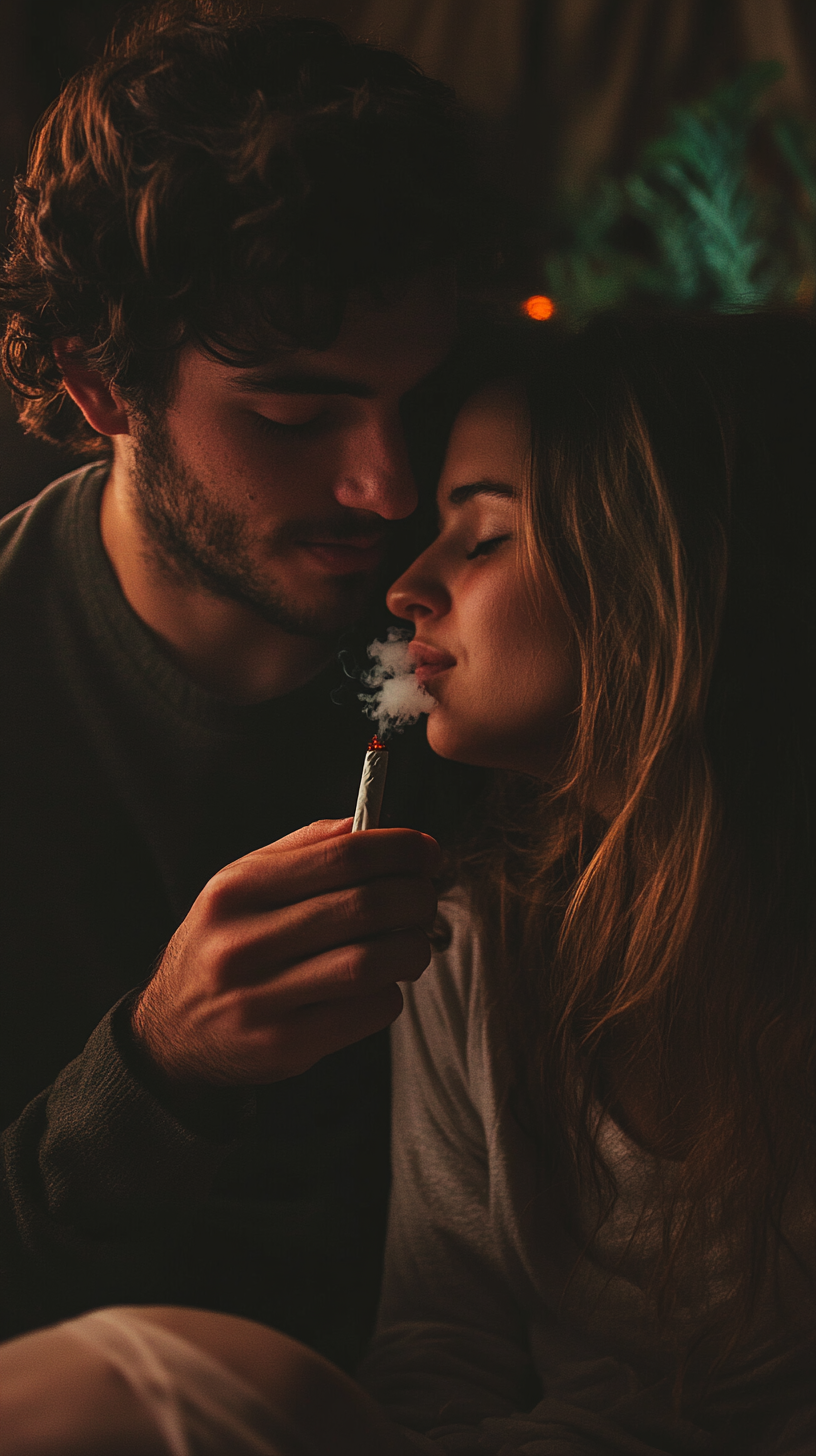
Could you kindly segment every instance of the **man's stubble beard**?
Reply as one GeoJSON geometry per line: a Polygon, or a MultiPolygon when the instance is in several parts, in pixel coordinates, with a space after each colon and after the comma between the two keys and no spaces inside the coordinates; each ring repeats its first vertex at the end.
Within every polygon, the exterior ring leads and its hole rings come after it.
{"type": "Polygon", "coordinates": [[[131,477],[137,514],[159,568],[173,579],[252,608],[268,622],[291,635],[332,640],[361,616],[367,603],[359,601],[359,588],[339,577],[340,589],[347,588],[348,602],[345,612],[335,607],[330,614],[305,608],[287,598],[273,578],[261,577],[249,549],[250,534],[243,519],[215,496],[205,483],[177,455],[163,419],[141,417],[134,435],[131,477]]]}

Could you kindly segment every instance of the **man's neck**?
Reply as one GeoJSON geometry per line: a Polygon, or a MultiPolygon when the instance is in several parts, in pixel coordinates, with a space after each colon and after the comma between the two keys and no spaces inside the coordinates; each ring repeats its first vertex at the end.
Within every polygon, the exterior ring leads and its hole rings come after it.
{"type": "Polygon", "coordinates": [[[125,462],[118,456],[102,494],[100,525],[103,544],[126,600],[159,641],[167,654],[188,678],[220,698],[242,704],[255,703],[293,691],[314,677],[331,657],[332,648],[322,639],[292,635],[266,620],[250,606],[211,594],[196,584],[185,581],[158,559],[134,507],[125,462]]]}

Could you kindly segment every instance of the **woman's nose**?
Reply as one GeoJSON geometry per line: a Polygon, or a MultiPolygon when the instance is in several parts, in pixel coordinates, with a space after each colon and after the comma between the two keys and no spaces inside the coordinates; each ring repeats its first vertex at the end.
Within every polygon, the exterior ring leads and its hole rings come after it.
{"type": "Polygon", "coordinates": [[[448,609],[450,604],[448,594],[440,577],[433,569],[430,547],[397,580],[388,591],[386,600],[389,610],[395,615],[406,619],[416,624],[429,616],[443,615],[448,609]]]}

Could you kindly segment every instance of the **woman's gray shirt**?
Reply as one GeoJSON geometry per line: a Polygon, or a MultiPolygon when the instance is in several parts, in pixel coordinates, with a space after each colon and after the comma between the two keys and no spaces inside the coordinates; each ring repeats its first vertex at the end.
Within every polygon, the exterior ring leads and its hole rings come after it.
{"type": "MultiPolygon", "coordinates": [[[[701,1329],[701,1311],[684,1308],[661,1335],[648,1314],[645,1291],[655,1256],[657,1229],[650,1208],[655,1178],[671,1176],[671,1166],[649,1157],[607,1117],[599,1127],[599,1145],[618,1182],[619,1199],[588,1253],[580,1257],[597,1221],[597,1208],[585,1207],[582,1230],[571,1238],[559,1217],[533,1144],[515,1119],[496,1067],[485,1003],[485,978],[480,949],[464,897],[457,892],[443,906],[452,940],[417,984],[404,986],[405,1010],[394,1028],[393,1184],[384,1288],[375,1342],[361,1376],[399,1423],[417,1433],[417,1450],[461,1456],[524,1452],[526,1456],[592,1456],[596,1453],[694,1453],[777,1453],[795,1456],[816,1450],[816,1359],[814,1344],[763,1311],[705,1391],[696,1391],[679,1419],[671,1410],[676,1352],[701,1329]]],[[[715,1252],[710,1258],[710,1312],[714,1313],[729,1289],[728,1272],[715,1252]]]]}

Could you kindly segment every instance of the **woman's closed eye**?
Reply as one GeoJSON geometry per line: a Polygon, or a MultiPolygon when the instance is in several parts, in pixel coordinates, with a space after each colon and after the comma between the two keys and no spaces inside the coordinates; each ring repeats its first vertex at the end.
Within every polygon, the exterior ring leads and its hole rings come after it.
{"type": "Polygon", "coordinates": [[[470,551],[465,554],[468,561],[476,559],[478,557],[491,555],[501,545],[512,538],[512,533],[506,533],[486,538],[476,543],[475,547],[470,551]]]}

